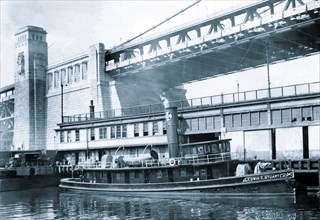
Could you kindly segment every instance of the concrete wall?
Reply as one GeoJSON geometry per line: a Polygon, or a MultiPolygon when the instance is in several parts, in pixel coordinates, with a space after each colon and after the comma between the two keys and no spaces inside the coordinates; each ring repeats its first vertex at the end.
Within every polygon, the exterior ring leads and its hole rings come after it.
{"type": "Polygon", "coordinates": [[[15,84],[15,101],[14,107],[15,115],[13,143],[13,149],[33,150],[36,149],[45,149],[45,125],[46,119],[45,114],[46,110],[45,105],[46,81],[46,76],[45,71],[48,61],[47,53],[46,32],[41,28],[30,26],[22,28],[16,33],[17,43],[16,41],[15,84]]]}
{"type": "Polygon", "coordinates": [[[320,125],[316,125],[318,126],[309,126],[309,134],[308,132],[309,140],[309,158],[317,159],[320,158],[320,125]]]}
{"type": "MultiPolygon", "coordinates": [[[[60,140],[54,129],[58,129],[60,127],[56,124],[61,123],[61,94],[57,93],[57,94],[47,97],[47,127],[46,125],[47,131],[47,149],[55,149],[60,140]]],[[[83,113],[88,113],[89,111],[90,100],[90,96],[88,96],[89,91],[89,87],[84,87],[80,90],[73,90],[73,88],[68,88],[64,89],[63,99],[64,105],[63,111],[63,115],[68,116],[83,113]]]]}
{"type": "Polygon", "coordinates": [[[302,132],[302,128],[300,127],[294,127],[292,128],[277,128],[276,131],[276,158],[279,159],[302,159],[303,157],[303,145],[302,132]]]}
{"type": "Polygon", "coordinates": [[[235,159],[239,159],[244,160],[244,132],[242,131],[239,131],[235,132],[227,132],[225,138],[230,139],[228,138],[232,139],[230,143],[231,147],[232,158],[235,159]]]}
{"type": "Polygon", "coordinates": [[[245,158],[250,160],[253,159],[271,159],[271,130],[259,130],[257,131],[248,131],[244,132],[245,146],[245,154],[246,152],[245,158]]]}

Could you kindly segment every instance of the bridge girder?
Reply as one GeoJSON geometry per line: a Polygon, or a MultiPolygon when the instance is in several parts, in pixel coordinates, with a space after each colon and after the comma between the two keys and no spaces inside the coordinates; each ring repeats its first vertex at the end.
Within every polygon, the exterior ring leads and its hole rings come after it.
{"type": "Polygon", "coordinates": [[[147,74],[159,74],[163,72],[175,72],[175,77],[181,80],[174,80],[177,84],[169,86],[174,86],[188,82],[183,80],[185,75],[192,75],[192,81],[200,79],[204,76],[226,74],[252,67],[258,67],[266,64],[266,43],[270,48],[268,56],[271,63],[287,60],[303,56],[319,53],[320,37],[319,17],[320,3],[316,1],[287,0],[287,1],[272,0],[264,1],[246,8],[241,8],[228,14],[217,16],[191,24],[183,29],[178,29],[152,38],[152,41],[147,38],[144,42],[134,42],[106,52],[106,63],[112,59],[136,48],[149,47],[149,53],[136,56],[134,60],[121,60],[113,66],[107,65],[106,72],[116,78],[138,73],[138,77],[147,74]],[[161,47],[159,42],[166,40],[168,48],[161,47]],[[198,68],[185,68],[185,63],[189,63],[198,68]],[[196,33],[194,38],[189,34],[192,30],[196,33]],[[176,44],[171,40],[175,36],[176,44]],[[239,24],[239,18],[243,18],[239,24]],[[231,21],[228,26],[227,20],[231,21]],[[277,11],[280,6],[280,12],[277,11]]]}

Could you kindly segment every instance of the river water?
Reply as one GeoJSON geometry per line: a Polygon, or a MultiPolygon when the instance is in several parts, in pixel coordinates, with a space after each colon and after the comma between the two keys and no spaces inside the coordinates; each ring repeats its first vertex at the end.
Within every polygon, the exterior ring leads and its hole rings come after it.
{"type": "Polygon", "coordinates": [[[79,192],[62,190],[57,187],[37,189],[11,192],[0,192],[0,219],[97,219],[306,219],[320,219],[320,208],[319,199],[315,195],[292,197],[294,196],[282,197],[262,197],[214,198],[211,196],[176,197],[142,196],[121,196],[109,195],[105,193],[79,192]]]}

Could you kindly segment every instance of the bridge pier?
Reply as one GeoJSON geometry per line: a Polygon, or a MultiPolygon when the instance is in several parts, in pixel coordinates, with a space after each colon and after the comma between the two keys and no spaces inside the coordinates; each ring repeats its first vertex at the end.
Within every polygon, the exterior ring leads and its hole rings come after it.
{"type": "Polygon", "coordinates": [[[317,196],[320,200],[320,159],[318,159],[318,189],[317,196]]]}

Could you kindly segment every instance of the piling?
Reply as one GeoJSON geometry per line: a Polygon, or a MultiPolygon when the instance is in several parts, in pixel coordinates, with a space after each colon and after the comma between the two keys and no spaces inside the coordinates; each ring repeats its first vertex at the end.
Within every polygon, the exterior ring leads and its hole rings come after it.
{"type": "Polygon", "coordinates": [[[318,192],[317,195],[319,199],[320,197],[320,159],[318,159],[318,192]]]}

